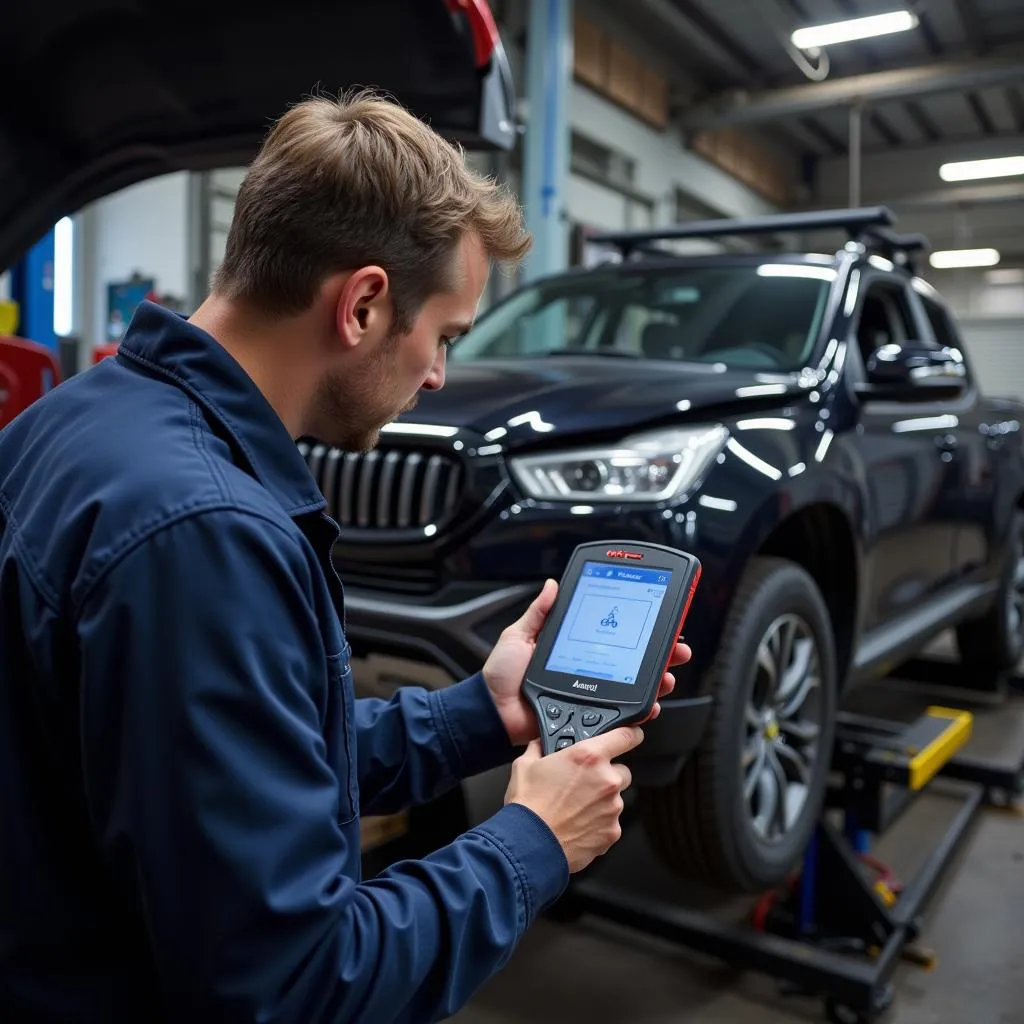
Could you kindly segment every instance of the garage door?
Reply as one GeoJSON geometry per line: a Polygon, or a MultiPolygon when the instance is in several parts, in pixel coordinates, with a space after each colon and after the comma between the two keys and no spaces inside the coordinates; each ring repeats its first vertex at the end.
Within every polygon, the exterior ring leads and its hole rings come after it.
{"type": "Polygon", "coordinates": [[[1024,400],[1024,318],[992,318],[988,319],[960,319],[959,324],[967,352],[984,393],[989,395],[1011,397],[1024,400]]]}

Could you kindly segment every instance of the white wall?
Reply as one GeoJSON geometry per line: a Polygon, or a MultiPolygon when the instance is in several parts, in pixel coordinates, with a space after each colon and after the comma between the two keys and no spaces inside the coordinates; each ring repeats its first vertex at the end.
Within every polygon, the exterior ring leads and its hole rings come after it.
{"type": "Polygon", "coordinates": [[[1024,401],[1024,317],[964,317],[959,320],[959,326],[964,338],[964,344],[982,392],[988,396],[1008,397],[1024,401]]]}
{"type": "Polygon", "coordinates": [[[654,222],[658,226],[675,223],[676,190],[681,189],[697,197],[721,215],[738,217],[771,213],[776,210],[772,205],[734,178],[683,146],[679,137],[672,131],[656,131],[580,83],[573,83],[570,101],[570,116],[573,127],[581,133],[632,158],[636,163],[635,189],[655,202],[654,222]]]}
{"type": "MultiPolygon", "coordinates": [[[[967,268],[947,271],[929,270],[926,276],[947,301],[954,313],[970,360],[983,393],[994,396],[1011,397],[1024,400],[1024,283],[993,284],[988,279],[988,271],[967,268]]],[[[1015,276],[1024,276],[1017,270],[1015,276]]]]}
{"type": "Polygon", "coordinates": [[[591,228],[609,231],[622,230],[647,226],[651,216],[639,204],[621,192],[576,174],[570,174],[567,205],[570,218],[591,228]]]}
{"type": "Polygon", "coordinates": [[[1024,317],[1024,283],[1002,284],[992,284],[987,281],[986,272],[974,269],[961,269],[946,271],[930,270],[927,275],[929,280],[948,302],[958,317],[981,318],[1024,317]]]}
{"type": "Polygon", "coordinates": [[[83,219],[84,233],[81,249],[81,288],[87,291],[83,306],[87,313],[80,327],[85,345],[90,346],[106,341],[107,284],[128,279],[136,270],[144,277],[154,277],[158,293],[187,297],[189,290],[189,248],[188,173],[177,172],[132,186],[91,205],[83,219]]]}

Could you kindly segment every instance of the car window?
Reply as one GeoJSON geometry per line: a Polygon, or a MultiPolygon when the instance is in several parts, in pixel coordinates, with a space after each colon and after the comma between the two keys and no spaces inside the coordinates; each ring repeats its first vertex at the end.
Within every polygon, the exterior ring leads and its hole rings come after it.
{"type": "Polygon", "coordinates": [[[593,295],[579,294],[553,296],[550,301],[541,301],[541,297],[535,293],[524,293],[520,302],[516,296],[494,322],[489,339],[488,354],[493,357],[531,356],[565,348],[585,348],[593,343],[587,340],[600,330],[603,321],[600,312],[595,316],[596,299],[593,295]]]}
{"type": "Polygon", "coordinates": [[[933,332],[936,343],[941,347],[952,348],[959,348],[961,344],[956,328],[945,309],[932,299],[925,295],[918,296],[925,311],[933,332]]]}
{"type": "Polygon", "coordinates": [[[874,281],[869,284],[863,299],[857,326],[857,343],[864,362],[879,348],[892,343],[902,344],[915,338],[916,330],[906,291],[900,284],[882,281],[874,281]]]}
{"type": "Polygon", "coordinates": [[[818,339],[836,272],[832,267],[795,264],[761,264],[751,263],[595,273],[569,279],[556,279],[527,286],[488,313],[453,350],[451,357],[456,362],[476,359],[529,357],[541,354],[588,354],[715,364],[769,371],[793,371],[805,367],[818,339]]]}

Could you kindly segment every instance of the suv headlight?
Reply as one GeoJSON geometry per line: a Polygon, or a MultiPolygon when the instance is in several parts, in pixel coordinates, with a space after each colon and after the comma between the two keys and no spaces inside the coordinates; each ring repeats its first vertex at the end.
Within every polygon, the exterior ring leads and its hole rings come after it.
{"type": "Polygon", "coordinates": [[[614,446],[604,446],[591,449],[511,457],[509,465],[513,476],[526,493],[535,499],[583,502],[657,502],[677,497],[692,486],[725,445],[729,433],[723,425],[663,429],[626,438],[614,446]]]}

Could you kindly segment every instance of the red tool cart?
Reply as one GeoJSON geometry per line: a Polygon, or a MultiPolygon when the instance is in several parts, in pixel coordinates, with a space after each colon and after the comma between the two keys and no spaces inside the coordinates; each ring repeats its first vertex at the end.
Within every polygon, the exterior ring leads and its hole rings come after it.
{"type": "Polygon", "coordinates": [[[22,411],[61,381],[60,367],[55,354],[47,347],[24,339],[8,336],[0,336],[0,428],[4,427],[22,411]]]}

